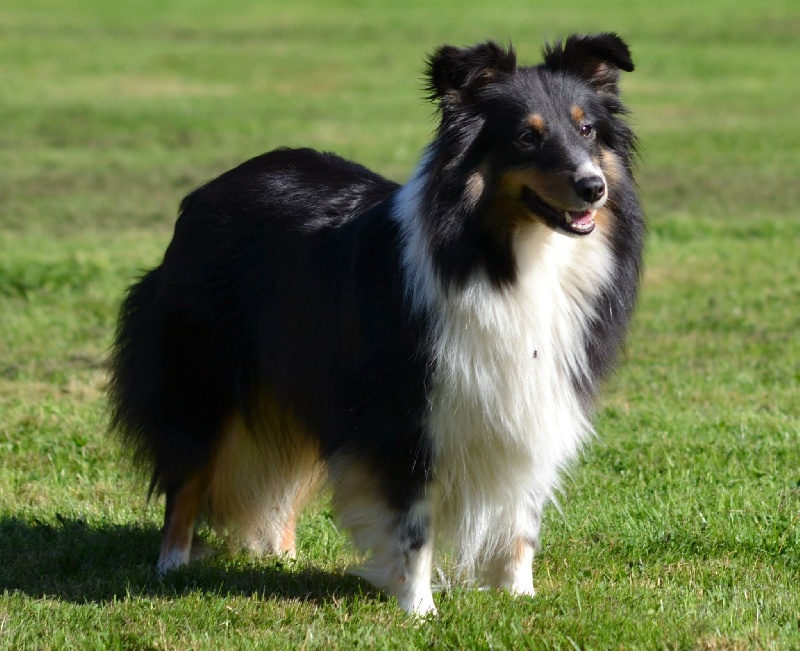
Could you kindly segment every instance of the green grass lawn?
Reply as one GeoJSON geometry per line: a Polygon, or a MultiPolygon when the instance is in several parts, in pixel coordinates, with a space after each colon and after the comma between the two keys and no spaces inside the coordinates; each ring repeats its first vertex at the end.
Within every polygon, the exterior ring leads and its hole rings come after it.
{"type": "Polygon", "coordinates": [[[393,3],[363,0],[292,3],[252,0],[143,0],[136,2],[5,0],[0,7],[0,540],[0,648],[90,649],[381,648],[707,649],[800,648],[800,120],[800,7],[795,0],[674,0],[670,3],[473,0],[393,3]],[[221,553],[159,581],[155,574],[162,504],[145,502],[145,488],[105,432],[104,365],[121,293],[139,271],[157,263],[168,241],[178,203],[188,190],[246,158],[283,144],[338,151],[402,182],[433,129],[432,108],[421,100],[422,58],[439,44],[512,39],[522,61],[537,62],[542,41],[575,31],[619,31],[631,44],[638,70],[622,82],[642,144],[640,183],[650,226],[645,280],[638,314],[620,370],[607,387],[597,418],[598,437],[567,481],[560,511],[550,508],[534,573],[538,596],[532,601],[451,588],[436,595],[440,617],[421,624],[403,616],[392,602],[343,572],[353,554],[323,498],[300,521],[298,561],[261,559],[224,553],[224,542],[209,537],[221,553]]]}

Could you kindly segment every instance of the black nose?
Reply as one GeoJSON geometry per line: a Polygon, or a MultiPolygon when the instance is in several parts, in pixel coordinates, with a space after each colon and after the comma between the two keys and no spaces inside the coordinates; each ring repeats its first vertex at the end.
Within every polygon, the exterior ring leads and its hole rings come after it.
{"type": "Polygon", "coordinates": [[[575,190],[579,197],[585,201],[591,203],[595,202],[602,198],[605,192],[605,184],[603,180],[600,176],[591,176],[577,179],[575,185],[575,190]]]}

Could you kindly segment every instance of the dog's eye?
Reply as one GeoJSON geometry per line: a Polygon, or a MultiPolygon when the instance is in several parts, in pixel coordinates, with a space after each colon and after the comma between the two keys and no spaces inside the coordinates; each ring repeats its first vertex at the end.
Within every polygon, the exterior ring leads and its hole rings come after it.
{"type": "Polygon", "coordinates": [[[541,137],[538,133],[532,130],[526,130],[519,135],[516,142],[519,146],[524,147],[531,147],[537,145],[540,141],[541,137]]]}
{"type": "Polygon", "coordinates": [[[589,124],[583,124],[580,128],[580,134],[585,138],[594,137],[595,131],[593,125],[589,124]]]}

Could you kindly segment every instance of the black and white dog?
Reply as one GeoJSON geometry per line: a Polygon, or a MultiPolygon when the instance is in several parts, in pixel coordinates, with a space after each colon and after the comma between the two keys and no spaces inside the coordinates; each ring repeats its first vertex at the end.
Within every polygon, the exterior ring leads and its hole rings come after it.
{"type": "Polygon", "coordinates": [[[619,97],[619,72],[634,70],[628,47],[616,34],[571,37],[545,48],[543,64],[518,68],[514,51],[489,41],[466,49],[443,46],[431,57],[427,71],[430,95],[441,111],[438,129],[410,180],[402,187],[334,154],[282,149],[253,158],[185,197],[164,261],[129,289],[122,308],[113,352],[110,392],[113,425],[152,477],[151,490],[167,494],[160,572],[189,562],[196,519],[201,516],[258,552],[294,552],[296,517],[313,491],[327,478],[340,519],[367,558],[360,574],[418,615],[435,611],[430,584],[435,543],[452,554],[459,569],[485,584],[532,596],[532,561],[543,512],[565,468],[591,433],[592,404],[621,347],[637,297],[645,226],[632,175],[635,140],[619,97]]]}

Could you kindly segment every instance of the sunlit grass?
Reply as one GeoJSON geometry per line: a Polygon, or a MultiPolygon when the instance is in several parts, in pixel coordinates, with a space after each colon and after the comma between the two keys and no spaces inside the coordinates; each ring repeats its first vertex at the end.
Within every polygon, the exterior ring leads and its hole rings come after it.
{"type": "Polygon", "coordinates": [[[5,85],[0,118],[0,521],[0,648],[509,648],[797,648],[800,644],[800,261],[797,249],[800,197],[800,131],[796,127],[800,13],[791,0],[760,3],[675,2],[656,6],[631,2],[530,2],[280,3],[243,0],[110,3],[82,0],[57,7],[44,2],[11,0],[0,9],[0,71],[5,85]],[[162,504],[145,500],[146,483],[133,472],[105,431],[106,356],[122,291],[142,270],[158,263],[171,234],[177,205],[185,192],[244,159],[279,145],[308,145],[345,154],[398,181],[406,179],[433,127],[432,108],[422,101],[420,72],[425,55],[442,42],[465,44],[482,38],[513,39],[521,61],[536,61],[542,40],[574,31],[618,30],[631,44],[638,70],[621,82],[642,144],[641,187],[651,226],[640,307],[619,372],[608,384],[597,417],[598,437],[567,480],[560,510],[549,510],[535,568],[536,600],[452,588],[436,595],[440,617],[422,624],[405,618],[392,602],[343,571],[355,559],[323,496],[300,521],[298,560],[254,558],[228,551],[224,541],[205,531],[216,554],[161,581],[154,572],[162,504]]]}

